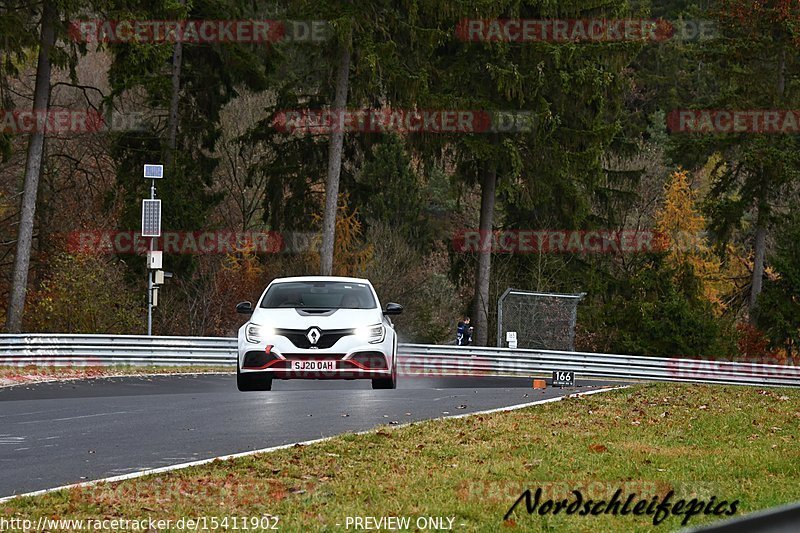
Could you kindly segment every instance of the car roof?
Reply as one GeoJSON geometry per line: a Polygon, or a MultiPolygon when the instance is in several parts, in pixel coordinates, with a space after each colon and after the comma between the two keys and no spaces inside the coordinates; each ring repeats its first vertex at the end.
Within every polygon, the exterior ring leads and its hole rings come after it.
{"type": "Polygon", "coordinates": [[[334,281],[340,282],[363,283],[371,285],[369,280],[361,278],[330,276],[297,276],[295,277],[275,278],[271,283],[298,282],[334,281]]]}

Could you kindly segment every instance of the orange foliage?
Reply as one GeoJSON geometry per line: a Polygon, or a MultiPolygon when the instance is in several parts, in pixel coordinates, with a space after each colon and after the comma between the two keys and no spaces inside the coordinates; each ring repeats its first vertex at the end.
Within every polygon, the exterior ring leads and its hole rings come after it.
{"type": "MultiPolygon", "coordinates": [[[[357,216],[357,208],[350,212],[348,205],[348,196],[344,194],[339,196],[339,203],[335,226],[335,237],[333,267],[333,274],[339,276],[362,276],[374,255],[372,245],[366,245],[363,241],[363,227],[357,216]]],[[[308,255],[308,259],[318,265],[319,261],[318,245],[308,255]]],[[[314,221],[319,221],[321,217],[317,216],[314,221]]]]}
{"type": "Polygon", "coordinates": [[[765,334],[750,323],[743,322],[736,325],[738,335],[737,344],[739,354],[749,361],[773,364],[783,364],[786,357],[785,351],[779,350],[769,350],[769,342],[765,334]]]}
{"type": "Polygon", "coordinates": [[[673,173],[666,186],[664,205],[656,215],[656,227],[662,248],[667,250],[667,260],[673,267],[688,266],[701,282],[704,296],[713,303],[718,313],[726,309],[721,297],[734,288],[724,271],[721,262],[712,251],[709,241],[705,235],[706,221],[696,206],[696,196],[689,183],[688,171],[680,170],[673,173]]]}

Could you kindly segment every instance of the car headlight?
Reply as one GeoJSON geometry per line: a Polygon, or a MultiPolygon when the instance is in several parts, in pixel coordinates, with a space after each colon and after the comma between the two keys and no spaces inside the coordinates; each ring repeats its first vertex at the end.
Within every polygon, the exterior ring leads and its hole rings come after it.
{"type": "Polygon", "coordinates": [[[383,342],[385,335],[385,328],[382,323],[375,325],[356,328],[355,333],[356,336],[371,343],[378,343],[383,342]]]}
{"type": "Polygon", "coordinates": [[[255,324],[248,324],[245,329],[245,335],[247,342],[256,344],[262,342],[266,337],[273,336],[275,332],[273,328],[268,327],[255,324]]]}

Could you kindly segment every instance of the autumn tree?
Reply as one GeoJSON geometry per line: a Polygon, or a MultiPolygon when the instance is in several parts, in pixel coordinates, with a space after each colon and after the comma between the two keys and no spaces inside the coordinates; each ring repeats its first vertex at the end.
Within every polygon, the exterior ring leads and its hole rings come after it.
{"type": "MultiPolygon", "coordinates": [[[[711,8],[719,33],[718,38],[708,40],[698,50],[691,78],[698,80],[682,105],[690,108],[738,110],[792,110],[800,103],[800,93],[796,90],[800,76],[800,64],[797,60],[800,5],[788,0],[769,0],[762,2],[743,0],[723,0],[711,8]]],[[[728,242],[739,229],[747,233],[753,252],[753,266],[747,307],[752,321],[756,320],[757,304],[765,273],[768,237],[781,211],[777,206],[779,198],[795,187],[800,175],[800,143],[796,134],[766,133],[758,131],[755,126],[751,131],[721,133],[674,134],[672,152],[674,159],[690,167],[700,167],[715,154],[722,155],[713,171],[711,189],[705,210],[709,217],[710,228],[721,241],[728,242]]]]}
{"type": "Polygon", "coordinates": [[[734,289],[733,285],[724,275],[721,259],[714,253],[713,246],[706,234],[707,221],[699,210],[696,192],[691,188],[688,171],[680,170],[672,174],[666,186],[664,204],[656,216],[657,247],[665,249],[667,263],[678,271],[687,269],[700,281],[702,294],[721,312],[726,308],[724,297],[734,289]]]}

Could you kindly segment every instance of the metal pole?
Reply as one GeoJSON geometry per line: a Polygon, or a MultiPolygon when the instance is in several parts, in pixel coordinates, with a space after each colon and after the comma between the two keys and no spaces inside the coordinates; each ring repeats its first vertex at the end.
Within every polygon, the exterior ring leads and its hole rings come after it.
{"type": "MultiPolygon", "coordinates": [[[[148,285],[148,312],[147,335],[152,337],[152,332],[153,290],[153,274],[149,264],[147,265],[148,285]]],[[[155,179],[151,179],[151,200],[155,199],[155,179]]],[[[151,236],[150,250],[154,252],[156,245],[156,239],[151,236]]]]}
{"type": "Polygon", "coordinates": [[[504,347],[504,340],[502,335],[503,329],[503,307],[504,301],[508,294],[512,292],[512,288],[507,288],[502,295],[498,300],[498,304],[497,306],[498,310],[497,329],[497,347],[504,347]]]}
{"type": "Polygon", "coordinates": [[[152,279],[152,274],[148,265],[148,272],[147,270],[148,280],[148,306],[147,329],[147,335],[150,336],[152,335],[152,292],[153,288],[152,279]]]}

